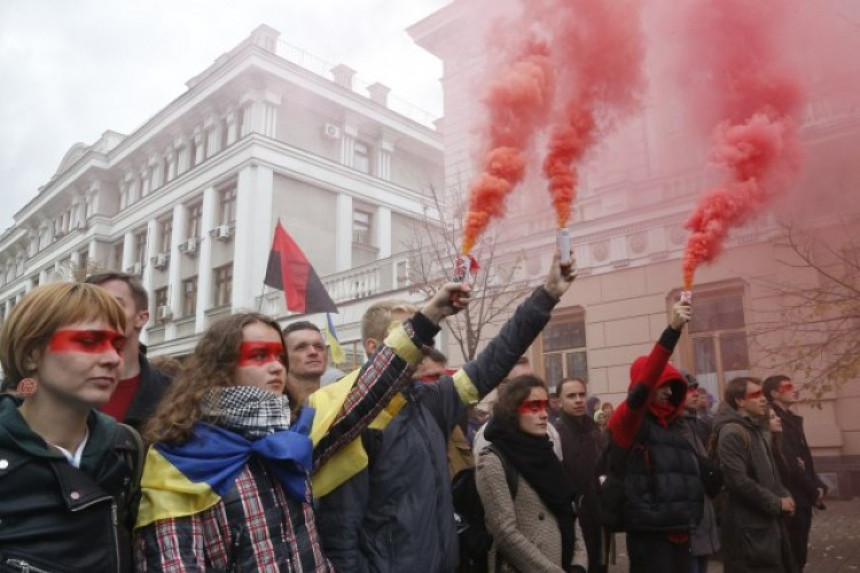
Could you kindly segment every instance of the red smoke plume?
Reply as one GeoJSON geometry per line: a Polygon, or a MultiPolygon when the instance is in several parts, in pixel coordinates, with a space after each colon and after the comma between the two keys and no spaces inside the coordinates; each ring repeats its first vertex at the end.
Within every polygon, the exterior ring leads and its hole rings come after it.
{"type": "Polygon", "coordinates": [[[685,226],[692,231],[683,258],[683,275],[685,288],[691,288],[695,271],[700,264],[713,261],[720,253],[729,230],[743,224],[758,214],[773,197],[784,192],[799,171],[800,151],[796,119],[802,100],[799,75],[784,65],[778,48],[780,35],[796,0],[721,0],[696,3],[689,12],[689,69],[701,74],[700,93],[696,97],[709,119],[716,122],[712,160],[727,171],[727,180],[717,187],[707,190],[685,226]]]}
{"type": "Polygon", "coordinates": [[[600,137],[613,127],[617,119],[637,106],[639,94],[644,85],[642,74],[644,43],[641,30],[638,2],[593,0],[569,0],[555,5],[550,22],[554,33],[553,53],[559,72],[559,93],[567,96],[553,126],[543,166],[560,227],[567,226],[578,183],[577,165],[600,137]]]}
{"type": "Polygon", "coordinates": [[[552,128],[543,166],[560,228],[568,222],[578,180],[576,165],[624,112],[633,108],[643,82],[641,72],[644,51],[637,0],[530,0],[522,3],[522,15],[497,29],[495,34],[514,43],[525,35],[524,47],[492,82],[489,95],[484,102],[489,111],[489,138],[482,171],[472,186],[469,207],[465,222],[463,252],[468,253],[491,219],[504,215],[506,197],[524,177],[534,136],[547,127],[552,128]],[[536,42],[538,36],[546,39],[546,43],[536,42]]]}
{"type": "Polygon", "coordinates": [[[536,131],[545,122],[552,104],[554,88],[554,72],[549,60],[547,46],[540,42],[532,41],[527,43],[521,54],[491,85],[485,103],[489,111],[489,149],[484,158],[483,170],[471,187],[469,206],[464,225],[463,253],[469,253],[475,242],[488,225],[491,218],[503,216],[505,207],[504,201],[515,185],[523,180],[527,163],[527,150],[536,131]]]}

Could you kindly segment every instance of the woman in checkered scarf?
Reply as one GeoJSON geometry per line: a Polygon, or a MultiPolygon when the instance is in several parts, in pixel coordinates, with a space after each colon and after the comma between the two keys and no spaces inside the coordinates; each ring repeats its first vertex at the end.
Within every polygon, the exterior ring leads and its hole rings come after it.
{"type": "Polygon", "coordinates": [[[468,304],[468,286],[454,284],[446,285],[413,319],[404,322],[359,371],[353,390],[321,440],[309,437],[314,415],[330,415],[298,404],[286,384],[285,342],[278,323],[257,313],[236,314],[213,325],[203,336],[146,429],[145,438],[153,444],[148,453],[142,481],[142,497],[137,525],[136,564],[138,571],[220,570],[225,571],[334,571],[321,549],[314,518],[310,477],[314,466],[354,439],[398,391],[410,381],[412,372],[439,328],[438,322],[468,304]]]}

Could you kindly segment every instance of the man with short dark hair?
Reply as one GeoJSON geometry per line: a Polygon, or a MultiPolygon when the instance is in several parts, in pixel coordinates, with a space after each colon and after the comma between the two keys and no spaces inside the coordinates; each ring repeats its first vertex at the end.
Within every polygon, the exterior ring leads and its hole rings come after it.
{"type": "Polygon", "coordinates": [[[299,403],[304,404],[308,396],[320,388],[321,384],[321,379],[328,366],[328,351],[319,327],[308,321],[298,321],[287,326],[284,330],[284,338],[286,343],[287,365],[287,385],[294,391],[299,403]]]}
{"type": "Polygon", "coordinates": [[[725,572],[748,571],[780,573],[796,570],[788,541],[781,524],[783,514],[794,514],[795,503],[781,482],[773,458],[771,447],[762,430],[762,420],[766,411],[766,403],[759,378],[740,377],[732,380],[726,385],[725,396],[726,405],[715,418],[714,427],[717,437],[717,455],[725,486],[722,508],[721,542],[725,555],[725,572]]]}
{"type": "Polygon", "coordinates": [[[782,448],[788,475],[785,485],[795,502],[796,506],[795,513],[787,522],[788,530],[795,559],[802,570],[807,560],[808,541],[812,518],[812,506],[822,507],[827,487],[815,472],[812,455],[805,436],[802,417],[792,412],[791,408],[799,399],[798,389],[787,375],[773,375],[764,380],[763,389],[765,397],[782,423],[782,448]]]}
{"type": "Polygon", "coordinates": [[[149,319],[148,294],[138,278],[127,273],[115,272],[105,272],[89,276],[85,282],[100,286],[114,296],[122,307],[126,316],[126,333],[127,341],[123,350],[123,368],[120,380],[108,403],[101,408],[104,413],[139,430],[152,414],[170,384],[171,380],[168,376],[151,366],[146,357],[146,346],[140,342],[140,335],[149,319]]]}
{"type": "Polygon", "coordinates": [[[576,510],[587,552],[589,573],[602,573],[607,571],[607,565],[602,563],[601,552],[601,540],[602,534],[595,483],[595,472],[599,458],[606,444],[604,435],[591,416],[587,415],[587,387],[584,380],[577,378],[569,378],[561,381],[557,386],[556,395],[561,400],[561,414],[557,425],[563,456],[562,461],[566,476],[575,495],[576,510]]]}

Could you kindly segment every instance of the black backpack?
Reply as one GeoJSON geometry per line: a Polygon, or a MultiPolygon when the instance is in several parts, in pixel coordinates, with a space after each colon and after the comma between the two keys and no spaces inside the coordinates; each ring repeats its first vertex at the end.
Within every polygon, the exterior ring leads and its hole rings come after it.
{"type": "Polygon", "coordinates": [[[635,441],[630,451],[626,451],[619,447],[610,439],[602,451],[595,468],[596,492],[599,520],[604,529],[609,532],[619,532],[624,531],[625,492],[625,481],[627,469],[627,462],[629,455],[635,451],[648,451],[642,441],[635,441]]]}
{"type": "MultiPolygon", "coordinates": [[[[486,528],[484,509],[476,485],[474,467],[462,470],[452,479],[453,502],[458,536],[460,557],[459,572],[478,572],[485,573],[488,569],[488,557],[492,544],[492,536],[486,528]]],[[[512,465],[501,452],[490,444],[478,455],[482,455],[489,450],[498,456],[502,464],[511,497],[515,499],[518,485],[518,474],[512,465]]]]}

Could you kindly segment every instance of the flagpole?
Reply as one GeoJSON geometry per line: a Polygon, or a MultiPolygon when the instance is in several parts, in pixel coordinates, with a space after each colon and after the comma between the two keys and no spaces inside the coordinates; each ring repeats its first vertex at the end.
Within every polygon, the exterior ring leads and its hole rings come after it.
{"type": "Polygon", "coordinates": [[[267,285],[264,282],[261,294],[258,300],[257,312],[258,314],[262,314],[262,307],[267,285]]]}

